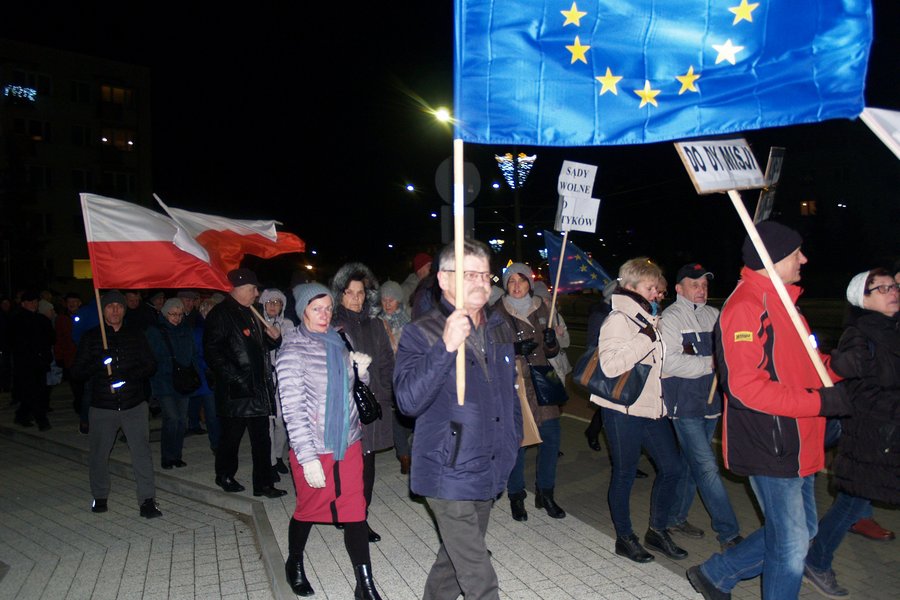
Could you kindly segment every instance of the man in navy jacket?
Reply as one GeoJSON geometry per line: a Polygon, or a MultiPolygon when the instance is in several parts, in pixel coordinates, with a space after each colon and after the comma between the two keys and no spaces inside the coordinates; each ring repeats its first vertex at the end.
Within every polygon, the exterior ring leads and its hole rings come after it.
{"type": "Polygon", "coordinates": [[[463,308],[454,309],[456,297],[454,244],[450,244],[440,253],[437,277],[442,294],[441,304],[405,327],[399,343],[394,374],[395,395],[401,412],[417,419],[412,451],[411,491],[425,497],[436,518],[442,543],[428,577],[423,599],[457,598],[461,593],[468,599],[495,599],[499,597],[498,581],[484,540],[493,502],[502,493],[517,456],[522,437],[522,414],[515,387],[514,335],[507,320],[487,308],[491,290],[490,250],[482,243],[466,239],[464,246],[463,308]],[[465,352],[465,397],[462,406],[458,401],[456,387],[456,362],[459,349],[465,352]]]}

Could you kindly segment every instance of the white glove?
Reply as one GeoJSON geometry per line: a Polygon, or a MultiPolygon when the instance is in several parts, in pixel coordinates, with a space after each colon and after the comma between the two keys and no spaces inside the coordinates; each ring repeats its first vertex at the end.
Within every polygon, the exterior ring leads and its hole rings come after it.
{"type": "Polygon", "coordinates": [[[313,459],[313,460],[303,464],[302,467],[305,479],[311,488],[325,488],[325,475],[321,463],[319,459],[313,459]]]}
{"type": "Polygon", "coordinates": [[[362,377],[367,373],[367,370],[372,361],[372,357],[370,355],[360,352],[354,352],[350,352],[350,360],[357,363],[359,376],[362,377]]]}

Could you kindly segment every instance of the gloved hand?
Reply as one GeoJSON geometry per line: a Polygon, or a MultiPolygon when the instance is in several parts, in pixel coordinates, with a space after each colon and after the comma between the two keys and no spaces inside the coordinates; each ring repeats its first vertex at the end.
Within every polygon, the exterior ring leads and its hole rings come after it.
{"type": "Polygon", "coordinates": [[[309,486],[313,488],[324,488],[326,483],[325,480],[325,475],[321,463],[319,459],[315,459],[301,465],[303,470],[304,476],[309,486]]]}
{"type": "Polygon", "coordinates": [[[106,377],[108,387],[115,392],[125,385],[125,382],[124,378],[117,374],[111,375],[106,377]]]}
{"type": "Polygon", "coordinates": [[[558,344],[557,339],[556,331],[552,328],[548,328],[543,331],[543,342],[546,347],[554,347],[558,344]]]}
{"type": "Polygon", "coordinates": [[[528,356],[533,353],[538,346],[539,345],[531,339],[514,342],[514,350],[516,355],[524,356],[528,356]]]}
{"type": "Polygon", "coordinates": [[[350,359],[357,364],[358,373],[361,378],[366,373],[368,368],[372,361],[372,357],[370,355],[360,352],[352,351],[354,352],[350,352],[350,359]]]}
{"type": "Polygon", "coordinates": [[[657,338],[656,333],[654,329],[650,323],[646,323],[644,327],[639,330],[639,332],[647,336],[651,341],[651,342],[655,342],[657,338]]]}
{"type": "Polygon", "coordinates": [[[823,387],[819,389],[821,401],[819,416],[845,416],[851,414],[852,408],[852,404],[845,387],[842,385],[837,385],[832,387],[823,387]]]}

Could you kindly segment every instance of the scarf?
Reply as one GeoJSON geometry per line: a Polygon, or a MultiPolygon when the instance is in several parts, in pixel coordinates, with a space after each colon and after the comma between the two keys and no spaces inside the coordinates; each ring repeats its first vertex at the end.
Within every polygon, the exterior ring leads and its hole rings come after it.
{"type": "Polygon", "coordinates": [[[324,333],[311,332],[305,325],[301,323],[302,330],[312,339],[323,344],[326,352],[326,364],[327,378],[324,447],[333,451],[334,460],[342,460],[347,448],[350,412],[348,408],[350,391],[348,385],[347,364],[345,358],[346,345],[336,331],[331,327],[324,333]]]}
{"type": "Polygon", "coordinates": [[[503,300],[507,307],[512,309],[515,314],[526,318],[533,306],[533,298],[531,295],[527,295],[521,298],[514,298],[510,295],[506,295],[503,300]]]}
{"type": "Polygon", "coordinates": [[[404,326],[410,322],[411,318],[407,311],[403,307],[399,307],[393,314],[388,314],[382,310],[381,317],[385,319],[393,332],[399,332],[404,326]]]}

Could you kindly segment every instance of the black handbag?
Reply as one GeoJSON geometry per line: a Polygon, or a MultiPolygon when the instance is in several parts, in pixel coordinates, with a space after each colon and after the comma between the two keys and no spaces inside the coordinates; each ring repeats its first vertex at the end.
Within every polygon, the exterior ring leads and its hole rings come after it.
{"type": "Polygon", "coordinates": [[[638,362],[629,370],[615,377],[609,377],[603,373],[599,360],[599,355],[597,346],[591,346],[578,360],[572,372],[573,381],[593,394],[619,405],[630,406],[638,399],[645,385],[652,366],[638,362]]]}
{"type": "MultiPolygon", "coordinates": [[[[353,365],[354,377],[353,396],[357,409],[360,422],[365,425],[369,424],[382,417],[382,409],[376,397],[369,387],[359,377],[357,364],[354,360],[353,365]]],[[[352,347],[343,331],[338,331],[345,344],[349,352],[354,352],[352,347]]]]}
{"type": "Polygon", "coordinates": [[[199,374],[191,362],[186,366],[182,365],[176,360],[173,347],[166,331],[160,326],[160,331],[172,357],[172,381],[175,391],[183,395],[190,395],[201,387],[201,380],[199,374]]]}
{"type": "Polygon", "coordinates": [[[561,406],[567,402],[568,396],[564,385],[560,380],[557,373],[552,366],[529,365],[530,373],[538,405],[543,406],[561,406]]]}

